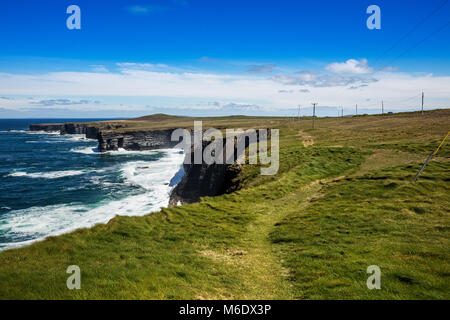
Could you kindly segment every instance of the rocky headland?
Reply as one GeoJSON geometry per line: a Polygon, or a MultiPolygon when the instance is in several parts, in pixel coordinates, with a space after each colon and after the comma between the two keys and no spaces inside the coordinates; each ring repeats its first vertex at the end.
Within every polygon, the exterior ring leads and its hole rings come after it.
{"type": "MultiPolygon", "coordinates": [[[[60,135],[71,134],[85,134],[86,138],[98,140],[98,150],[101,152],[113,151],[121,149],[138,151],[143,150],[170,149],[177,145],[179,141],[171,141],[171,135],[176,128],[147,130],[127,130],[120,125],[101,123],[88,123],[35,124],[30,125],[29,131],[42,131],[51,132],[60,131],[60,135]]],[[[198,202],[202,196],[214,196],[235,191],[238,187],[236,180],[242,168],[240,164],[236,163],[236,157],[231,165],[227,163],[224,158],[224,164],[208,164],[204,162],[201,164],[195,164],[192,160],[188,165],[187,161],[183,164],[184,176],[177,186],[173,189],[170,200],[170,205],[198,202]]],[[[194,153],[193,147],[190,152],[186,153],[186,157],[192,157],[194,153]]],[[[202,148],[204,148],[211,142],[203,142],[202,148]]],[[[247,139],[244,145],[248,146],[247,139]]],[[[225,139],[220,143],[225,144],[225,139]]]]}

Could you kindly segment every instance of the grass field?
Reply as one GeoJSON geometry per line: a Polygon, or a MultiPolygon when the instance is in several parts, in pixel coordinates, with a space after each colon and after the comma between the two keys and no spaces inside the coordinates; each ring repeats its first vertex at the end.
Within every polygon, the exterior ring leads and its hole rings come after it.
{"type": "Polygon", "coordinates": [[[280,128],[280,170],[276,176],[260,176],[258,166],[246,165],[239,178],[241,189],[231,194],[203,199],[199,203],[169,208],[143,217],[116,217],[107,224],[48,239],[23,248],[0,252],[0,298],[5,299],[356,299],[450,299],[450,160],[448,142],[430,163],[417,183],[412,183],[413,178],[428,155],[434,150],[450,128],[450,110],[428,111],[422,117],[419,113],[316,119],[316,129],[311,129],[311,119],[254,118],[214,119],[225,126],[246,126],[280,128]],[[66,267],[76,264],[82,269],[82,290],[66,289],[66,267]],[[381,269],[381,290],[368,290],[366,286],[366,268],[377,264],[381,269]]]}

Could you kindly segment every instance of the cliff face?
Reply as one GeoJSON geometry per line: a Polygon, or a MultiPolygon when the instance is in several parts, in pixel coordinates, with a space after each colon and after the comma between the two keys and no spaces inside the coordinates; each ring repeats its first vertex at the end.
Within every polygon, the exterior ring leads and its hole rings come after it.
{"type": "Polygon", "coordinates": [[[62,129],[61,131],[61,135],[68,134],[85,134],[87,139],[98,139],[98,135],[100,131],[100,129],[87,123],[66,123],[62,129]]]}
{"type": "Polygon", "coordinates": [[[209,165],[204,163],[202,164],[183,164],[185,174],[183,178],[172,191],[170,198],[170,206],[174,205],[188,203],[193,203],[199,201],[201,197],[208,196],[214,196],[232,192],[236,190],[239,186],[233,181],[239,174],[242,168],[240,164],[213,164],[209,165]]]}
{"type": "Polygon", "coordinates": [[[168,129],[166,130],[136,131],[120,133],[108,132],[102,132],[100,131],[98,135],[99,147],[100,152],[115,150],[122,148],[128,150],[142,150],[165,149],[172,148],[179,142],[171,142],[171,135],[174,129],[168,129]]]}
{"type": "MultiPolygon", "coordinates": [[[[179,203],[193,203],[199,201],[201,197],[208,196],[214,196],[233,192],[239,188],[239,183],[236,179],[242,170],[242,165],[237,162],[237,144],[240,139],[244,139],[245,149],[249,146],[250,140],[241,137],[234,140],[234,157],[231,161],[227,161],[225,151],[223,155],[223,164],[208,164],[204,162],[201,164],[194,164],[194,148],[192,147],[190,153],[186,153],[186,157],[190,157],[190,164],[183,164],[184,168],[184,177],[171,192],[170,205],[176,205],[179,203]]],[[[226,138],[216,142],[222,144],[223,150],[225,150],[226,138]]],[[[258,142],[269,137],[261,137],[258,133],[256,137],[258,142]]],[[[211,143],[203,141],[202,150],[211,143]]]]}
{"type": "Polygon", "coordinates": [[[93,139],[98,139],[99,128],[93,126],[88,123],[67,123],[63,124],[32,124],[28,127],[30,131],[42,131],[49,132],[60,131],[60,135],[69,134],[85,134],[86,138],[93,139]]]}
{"type": "Polygon", "coordinates": [[[60,131],[64,128],[64,124],[32,124],[29,126],[29,130],[32,131],[38,131],[51,132],[60,131]]]}

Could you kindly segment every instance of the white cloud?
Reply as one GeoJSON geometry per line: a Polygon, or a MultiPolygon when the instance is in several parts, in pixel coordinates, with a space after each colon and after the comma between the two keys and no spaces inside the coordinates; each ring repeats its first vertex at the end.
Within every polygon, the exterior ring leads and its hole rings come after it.
{"type": "Polygon", "coordinates": [[[330,64],[325,67],[326,70],[336,74],[369,74],[373,72],[372,68],[368,66],[368,62],[367,59],[355,60],[357,59],[350,59],[343,63],[335,62],[330,64]]]}

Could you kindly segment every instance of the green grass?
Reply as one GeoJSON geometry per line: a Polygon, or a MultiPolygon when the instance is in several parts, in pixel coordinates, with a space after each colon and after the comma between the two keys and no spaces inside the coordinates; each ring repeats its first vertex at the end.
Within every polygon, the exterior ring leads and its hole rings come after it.
{"type": "Polygon", "coordinates": [[[301,299],[318,299],[322,298],[345,299],[395,298],[450,299],[450,252],[450,235],[448,209],[449,180],[448,164],[434,162],[427,170],[434,174],[424,174],[420,184],[412,184],[413,173],[420,168],[416,166],[404,166],[386,169],[362,176],[344,178],[324,184],[318,198],[310,200],[302,211],[292,209],[271,233],[271,241],[279,247],[294,284],[295,297],[301,299]],[[367,277],[365,270],[370,265],[378,265],[382,271],[382,290],[368,291],[364,283],[367,277]]]}
{"type": "MultiPolygon", "coordinates": [[[[413,114],[384,117],[366,117],[316,120],[317,130],[310,130],[310,120],[280,122],[280,170],[276,176],[259,176],[259,166],[246,165],[238,179],[242,188],[229,195],[204,198],[199,203],[165,209],[143,217],[116,217],[107,224],[48,239],[30,246],[0,253],[0,298],[7,299],[326,299],[450,299],[449,176],[450,164],[446,150],[430,163],[417,184],[410,181],[449,126],[449,110],[427,113],[422,119],[413,114]],[[78,265],[82,273],[82,289],[71,291],[66,288],[66,267],[73,264],[78,265]],[[381,290],[367,290],[366,285],[366,267],[374,264],[380,266],[382,273],[381,290]]],[[[273,119],[250,119],[267,127],[273,119]]]]}

